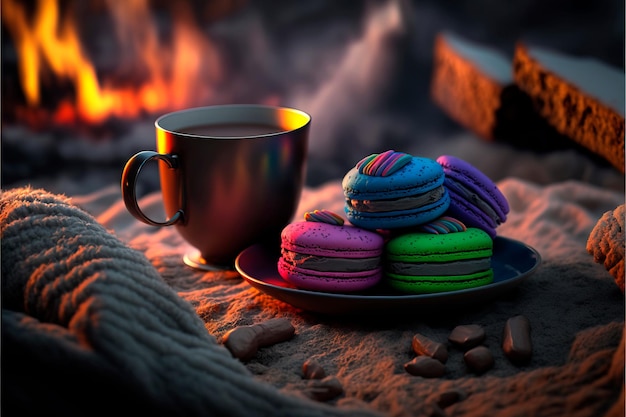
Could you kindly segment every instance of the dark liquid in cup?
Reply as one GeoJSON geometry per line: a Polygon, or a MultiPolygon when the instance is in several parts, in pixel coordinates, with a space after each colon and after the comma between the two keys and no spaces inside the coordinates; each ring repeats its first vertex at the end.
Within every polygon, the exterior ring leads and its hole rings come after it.
{"type": "Polygon", "coordinates": [[[179,129],[176,130],[183,133],[205,136],[220,137],[232,137],[255,136],[276,133],[284,131],[284,130],[277,126],[265,124],[260,124],[254,123],[249,124],[241,123],[230,123],[228,124],[216,124],[192,126],[179,129]]]}

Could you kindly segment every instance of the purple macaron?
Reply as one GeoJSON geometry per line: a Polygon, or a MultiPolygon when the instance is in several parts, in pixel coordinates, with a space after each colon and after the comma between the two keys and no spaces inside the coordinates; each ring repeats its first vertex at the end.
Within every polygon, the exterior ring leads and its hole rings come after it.
{"type": "Polygon", "coordinates": [[[344,225],[343,219],[334,213],[323,209],[305,213],[305,221],[292,222],[283,229],[281,235],[281,254],[277,266],[279,274],[284,280],[301,289],[326,292],[351,293],[367,289],[377,284],[382,278],[382,261],[384,238],[376,232],[366,230],[350,225],[344,225]]]}
{"type": "Polygon", "coordinates": [[[448,190],[451,200],[448,210],[449,215],[458,219],[470,227],[477,227],[488,233],[492,238],[496,238],[496,228],[506,220],[509,209],[508,201],[493,181],[482,172],[468,162],[456,157],[448,155],[443,155],[437,158],[437,162],[442,166],[445,174],[444,187],[448,190]]]}

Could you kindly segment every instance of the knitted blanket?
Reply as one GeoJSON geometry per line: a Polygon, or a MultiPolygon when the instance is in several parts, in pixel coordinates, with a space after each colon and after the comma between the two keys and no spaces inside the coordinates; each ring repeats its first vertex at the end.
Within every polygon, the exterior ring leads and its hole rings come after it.
{"type": "Polygon", "coordinates": [[[253,411],[258,416],[321,416],[346,414],[341,410],[280,393],[274,388],[253,379],[251,373],[208,333],[194,309],[168,286],[143,254],[126,246],[83,210],[71,205],[67,199],[41,190],[17,189],[3,192],[0,199],[2,248],[2,337],[5,362],[3,377],[3,410],[19,414],[87,415],[96,412],[128,411],[128,407],[146,414],[193,416],[223,415],[248,416],[253,411]]]}
{"type": "MultiPolygon", "coordinates": [[[[600,216],[624,202],[624,194],[573,181],[541,187],[512,178],[498,183],[511,204],[511,216],[498,232],[536,247],[544,262],[532,276],[500,299],[441,315],[385,313],[364,318],[319,316],[276,300],[252,288],[235,272],[200,272],[184,266],[180,258],[189,248],[173,228],[153,228],[135,221],[125,210],[117,189],[109,188],[71,199],[32,188],[8,189],[0,193],[0,224],[2,259],[2,289],[3,411],[7,415],[79,415],[139,412],[143,415],[198,416],[330,416],[334,415],[427,416],[616,416],[624,414],[624,297],[611,274],[586,251],[587,238],[600,216]],[[442,343],[453,328],[461,324],[478,324],[486,330],[485,344],[494,355],[495,367],[480,375],[467,370],[461,352],[451,349],[444,376],[436,379],[410,375],[402,366],[413,358],[411,339],[417,332],[442,343]],[[287,317],[296,329],[293,339],[259,349],[252,361],[240,362],[221,344],[222,336],[238,326],[254,324],[276,317],[287,317]],[[500,349],[502,329],[508,317],[525,314],[532,327],[533,354],[529,363],[520,366],[509,362],[500,349]],[[311,384],[302,377],[302,364],[313,358],[341,383],[344,392],[323,402],[310,399],[311,384]]],[[[335,180],[319,187],[305,189],[297,216],[316,207],[339,211],[342,203],[340,183],[335,180]]],[[[148,213],[160,213],[160,195],[154,192],[139,202],[148,213]]]]}

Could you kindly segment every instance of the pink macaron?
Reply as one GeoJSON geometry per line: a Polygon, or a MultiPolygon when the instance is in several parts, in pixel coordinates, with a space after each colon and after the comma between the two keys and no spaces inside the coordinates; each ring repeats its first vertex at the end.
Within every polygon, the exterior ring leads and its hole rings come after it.
{"type": "Polygon", "coordinates": [[[343,219],[334,213],[324,210],[316,210],[305,214],[305,221],[293,222],[286,226],[281,232],[281,255],[278,261],[278,272],[284,280],[301,289],[326,292],[347,293],[365,290],[377,284],[382,279],[382,259],[384,239],[380,234],[350,225],[344,225],[343,219]]]}

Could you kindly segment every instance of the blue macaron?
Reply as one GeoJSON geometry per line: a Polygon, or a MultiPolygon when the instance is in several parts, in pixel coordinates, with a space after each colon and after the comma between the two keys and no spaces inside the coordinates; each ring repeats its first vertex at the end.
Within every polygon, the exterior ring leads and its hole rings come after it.
{"type": "Polygon", "coordinates": [[[342,185],[345,198],[345,211],[347,219],[353,224],[364,229],[397,229],[415,226],[429,222],[443,215],[449,207],[450,199],[448,192],[443,185],[445,176],[442,166],[430,158],[412,156],[405,153],[390,150],[379,154],[373,154],[359,161],[343,178],[342,185]]]}

